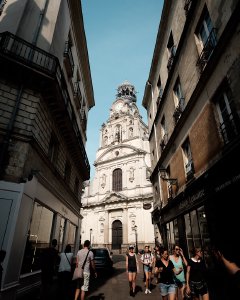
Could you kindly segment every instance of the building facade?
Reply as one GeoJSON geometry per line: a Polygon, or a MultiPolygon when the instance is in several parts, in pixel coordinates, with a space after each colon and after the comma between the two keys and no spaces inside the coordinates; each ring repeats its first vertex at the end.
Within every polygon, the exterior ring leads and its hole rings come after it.
{"type": "Polygon", "coordinates": [[[7,252],[3,265],[4,269],[1,288],[1,299],[11,299],[39,283],[40,273],[40,255],[43,248],[48,246],[53,238],[57,239],[59,252],[69,243],[75,253],[79,247],[82,217],[80,213],[81,201],[81,192],[84,181],[89,179],[90,169],[85,149],[88,112],[95,104],[81,6],[81,2],[77,0],[69,1],[27,0],[9,1],[1,1],[0,30],[0,164],[1,179],[0,184],[0,247],[7,252]]]}
{"type": "Polygon", "coordinates": [[[151,221],[152,201],[152,192],[151,183],[149,179],[150,171],[150,162],[148,136],[148,132],[147,127],[144,123],[136,105],[136,94],[135,87],[126,81],[118,87],[116,98],[111,107],[110,112],[110,118],[102,126],[100,133],[100,146],[96,154],[95,169],[95,175],[91,183],[86,183],[83,199],[83,218],[81,235],[83,240],[90,239],[93,246],[106,246],[113,250],[124,252],[129,244],[133,244],[142,249],[145,244],[154,245],[154,229],[151,221]]]}
{"type": "Polygon", "coordinates": [[[147,110],[152,168],[151,181],[153,185],[154,207],[152,214],[154,224],[158,226],[165,244],[171,251],[173,243],[179,243],[188,257],[193,246],[203,248],[207,265],[215,275],[210,278],[211,299],[227,299],[225,285],[227,280],[221,285],[216,281],[224,275],[216,271],[218,267],[213,254],[213,247],[221,250],[230,259],[239,262],[239,255],[236,249],[236,228],[238,228],[239,202],[236,198],[240,181],[239,142],[240,124],[239,120],[240,104],[240,60],[239,25],[240,1],[187,1],[165,1],[160,23],[150,71],[144,94],[143,105],[147,110]]]}

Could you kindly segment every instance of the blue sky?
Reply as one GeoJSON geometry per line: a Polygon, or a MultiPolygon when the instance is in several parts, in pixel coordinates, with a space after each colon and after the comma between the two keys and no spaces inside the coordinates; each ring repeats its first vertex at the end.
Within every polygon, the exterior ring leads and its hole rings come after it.
{"type": "Polygon", "coordinates": [[[163,0],[82,0],[82,6],[85,30],[95,99],[95,106],[89,111],[87,133],[87,139],[86,149],[91,169],[91,179],[95,172],[93,164],[96,157],[96,152],[99,146],[99,136],[102,123],[108,121],[111,104],[114,102],[117,88],[123,81],[127,80],[134,85],[137,92],[137,104],[141,114],[145,123],[147,122],[146,110],[142,107],[142,101],[145,85],[148,78],[159,24],[162,10],[163,0]]]}

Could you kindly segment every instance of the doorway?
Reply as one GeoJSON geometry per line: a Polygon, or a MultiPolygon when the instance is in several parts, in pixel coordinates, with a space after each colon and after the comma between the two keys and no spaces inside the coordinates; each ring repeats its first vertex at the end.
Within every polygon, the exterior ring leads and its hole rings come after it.
{"type": "Polygon", "coordinates": [[[115,250],[119,250],[121,249],[122,241],[122,222],[118,220],[117,220],[112,223],[112,249],[115,250]]]}

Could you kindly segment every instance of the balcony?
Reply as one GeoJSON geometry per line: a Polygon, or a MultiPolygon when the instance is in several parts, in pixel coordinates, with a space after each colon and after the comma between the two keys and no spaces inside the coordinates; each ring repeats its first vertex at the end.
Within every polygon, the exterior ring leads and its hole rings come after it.
{"type": "Polygon", "coordinates": [[[65,44],[64,55],[65,59],[64,61],[66,69],[66,71],[68,75],[68,77],[72,77],[74,72],[74,62],[72,53],[71,49],[71,45],[69,41],[68,40],[65,44]]]}
{"type": "Polygon", "coordinates": [[[179,102],[173,114],[173,116],[175,124],[177,123],[180,118],[182,113],[184,109],[185,104],[185,100],[183,97],[179,99],[179,102]]]}
{"type": "Polygon", "coordinates": [[[17,78],[17,76],[27,82],[28,86],[33,85],[34,89],[39,89],[43,97],[46,101],[54,119],[67,143],[72,145],[70,148],[70,152],[76,164],[80,165],[82,169],[83,179],[85,180],[89,179],[90,173],[90,168],[85,148],[83,143],[81,134],[75,116],[64,75],[57,57],[8,32],[0,33],[0,49],[1,71],[11,78],[17,78]],[[29,80],[31,77],[31,83],[29,80]]]}
{"type": "Polygon", "coordinates": [[[220,125],[220,131],[224,141],[224,144],[227,144],[233,141],[237,137],[239,137],[240,133],[240,119],[237,113],[232,113],[225,117],[225,119],[220,125]]]}
{"type": "Polygon", "coordinates": [[[213,28],[208,37],[202,51],[196,64],[200,71],[201,74],[210,58],[215,47],[217,43],[216,30],[217,29],[213,28]]]}

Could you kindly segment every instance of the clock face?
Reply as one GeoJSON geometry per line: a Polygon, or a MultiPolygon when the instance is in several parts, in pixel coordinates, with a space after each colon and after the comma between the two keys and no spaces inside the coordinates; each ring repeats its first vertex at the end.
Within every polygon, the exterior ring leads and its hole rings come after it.
{"type": "Polygon", "coordinates": [[[118,102],[115,106],[115,108],[118,112],[123,106],[123,103],[122,102],[118,102]]]}

